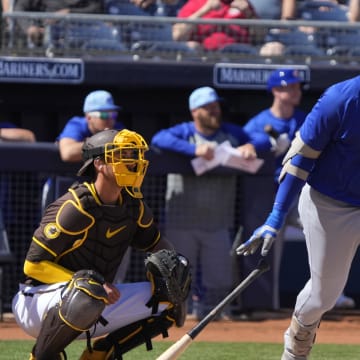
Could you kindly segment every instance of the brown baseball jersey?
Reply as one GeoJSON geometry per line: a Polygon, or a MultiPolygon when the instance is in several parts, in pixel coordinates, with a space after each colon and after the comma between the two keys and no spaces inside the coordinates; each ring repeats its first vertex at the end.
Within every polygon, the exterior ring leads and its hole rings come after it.
{"type": "MultiPolygon", "coordinates": [[[[31,244],[26,257],[26,262],[32,264],[32,268],[38,271],[37,266],[45,266],[49,263],[54,264],[73,272],[83,269],[92,269],[103,275],[106,281],[112,282],[126,250],[130,246],[143,251],[151,250],[160,239],[160,233],[154,221],[152,212],[143,200],[131,197],[124,188],[117,203],[113,205],[107,205],[103,204],[97,194],[93,183],[84,183],[71,187],[68,192],[48,206],[39,226],[35,231],[31,244]]],[[[26,283],[35,285],[41,283],[28,275],[26,283]]],[[[53,283],[52,278],[45,283],[53,283]]]]}

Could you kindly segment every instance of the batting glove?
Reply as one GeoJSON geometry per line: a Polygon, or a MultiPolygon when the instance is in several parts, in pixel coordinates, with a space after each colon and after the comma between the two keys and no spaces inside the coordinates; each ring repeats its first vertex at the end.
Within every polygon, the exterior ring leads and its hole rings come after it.
{"type": "Polygon", "coordinates": [[[262,256],[266,256],[271,248],[272,244],[284,222],[286,216],[286,212],[275,209],[273,209],[266,221],[265,224],[256,229],[250,239],[245,242],[239,246],[236,250],[236,254],[247,256],[255,253],[259,246],[262,245],[261,254],[262,256]]]}
{"type": "Polygon", "coordinates": [[[236,250],[236,254],[247,256],[255,253],[259,246],[262,244],[261,255],[266,256],[271,248],[272,244],[276,237],[278,232],[277,230],[267,225],[263,225],[256,229],[250,239],[245,242],[239,246],[236,250]]]}

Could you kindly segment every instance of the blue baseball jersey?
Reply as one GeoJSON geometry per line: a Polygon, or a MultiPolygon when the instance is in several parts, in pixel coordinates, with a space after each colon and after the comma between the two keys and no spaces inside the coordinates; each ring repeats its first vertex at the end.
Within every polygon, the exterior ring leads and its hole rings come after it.
{"type": "Polygon", "coordinates": [[[330,197],[356,206],[360,206],[360,90],[360,76],[330,86],[319,99],[309,114],[300,129],[300,134],[303,141],[312,148],[322,152],[308,178],[307,182],[318,191],[330,197]]]}
{"type": "MultiPolygon", "coordinates": [[[[90,131],[88,127],[88,123],[85,117],[74,116],[66,124],[64,128],[60,134],[56,139],[56,142],[63,138],[71,138],[77,141],[83,141],[84,139],[93,135],[90,131]]],[[[120,122],[116,122],[114,128],[114,129],[118,130],[122,130],[126,127],[120,122]]]]}
{"type": "Polygon", "coordinates": [[[235,147],[248,143],[252,143],[255,147],[257,151],[266,151],[270,149],[271,145],[267,135],[258,133],[254,134],[247,133],[241,126],[229,123],[222,123],[220,128],[211,136],[205,136],[197,132],[193,121],[188,122],[184,122],[169,128],[161,130],[155,134],[151,141],[152,145],[168,150],[174,151],[191,156],[195,156],[196,145],[202,140],[205,142],[213,142],[219,144],[226,140],[229,140],[232,146],[235,147]]]}
{"type": "MultiPolygon", "coordinates": [[[[256,115],[248,121],[244,127],[244,130],[248,132],[248,133],[263,132],[266,125],[271,125],[274,131],[280,134],[286,133],[290,141],[294,139],[296,132],[300,127],[304,121],[306,117],[306,113],[299,109],[295,109],[294,113],[292,117],[288,119],[284,119],[280,118],[274,116],[269,108],[256,115]]],[[[282,166],[282,161],[285,154],[282,154],[275,159],[276,163],[276,169],[275,176],[276,182],[279,176],[282,166]]]]}

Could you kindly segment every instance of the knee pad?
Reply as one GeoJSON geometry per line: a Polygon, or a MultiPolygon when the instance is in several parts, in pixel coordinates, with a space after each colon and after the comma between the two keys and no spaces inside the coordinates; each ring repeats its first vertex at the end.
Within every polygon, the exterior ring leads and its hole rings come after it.
{"type": "Polygon", "coordinates": [[[48,311],[42,323],[41,329],[33,352],[36,359],[41,360],[57,359],[57,357],[78,335],[87,330],[98,321],[107,301],[107,295],[100,281],[102,280],[95,272],[85,270],[75,273],[72,279],[65,288],[62,297],[62,301],[48,311]]]}
{"type": "Polygon", "coordinates": [[[103,287],[104,282],[105,282],[101,276],[92,270],[81,270],[74,274],[72,279],[65,289],[62,298],[59,311],[60,318],[70,327],[81,332],[86,331],[97,322],[107,303],[107,295],[103,287]]]}

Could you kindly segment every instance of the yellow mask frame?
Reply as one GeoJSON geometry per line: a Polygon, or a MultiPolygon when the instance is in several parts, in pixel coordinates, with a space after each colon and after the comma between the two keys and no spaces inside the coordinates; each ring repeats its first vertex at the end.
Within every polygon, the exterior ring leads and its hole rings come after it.
{"type": "Polygon", "coordinates": [[[147,144],[143,137],[135,132],[125,129],[119,132],[114,138],[113,143],[107,143],[105,146],[105,163],[111,165],[114,173],[117,184],[121,187],[125,187],[130,195],[136,198],[142,198],[143,196],[140,189],[149,164],[149,161],[145,159],[145,152],[149,149],[147,144]]]}

